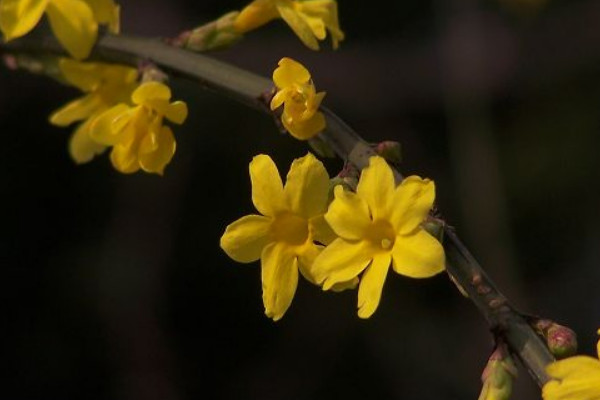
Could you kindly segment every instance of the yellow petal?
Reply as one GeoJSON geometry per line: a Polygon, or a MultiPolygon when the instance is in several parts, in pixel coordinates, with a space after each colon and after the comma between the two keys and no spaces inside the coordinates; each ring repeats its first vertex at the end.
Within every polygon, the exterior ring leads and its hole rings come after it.
{"type": "Polygon", "coordinates": [[[287,131],[294,137],[299,140],[307,140],[315,136],[326,128],[326,121],[322,112],[318,112],[313,115],[313,117],[305,121],[297,121],[289,120],[284,113],[282,116],[282,122],[287,131]]]}
{"type": "Polygon", "coordinates": [[[358,316],[361,318],[369,318],[377,308],[380,300],[384,283],[389,269],[391,258],[389,254],[386,253],[376,254],[371,263],[363,275],[360,281],[358,295],[358,316]]]}
{"type": "Polygon", "coordinates": [[[144,171],[157,174],[162,175],[165,167],[171,161],[176,149],[176,143],[171,129],[166,126],[162,126],[158,132],[151,132],[143,138],[140,144],[139,162],[140,166],[144,171]]]}
{"type": "Polygon", "coordinates": [[[324,217],[324,215],[321,215],[314,217],[309,220],[309,229],[312,240],[324,245],[328,245],[334,240],[338,237],[327,222],[324,217]]]}
{"type": "Polygon", "coordinates": [[[220,240],[220,246],[230,258],[238,262],[245,263],[249,263],[259,259],[263,250],[269,241],[268,235],[271,219],[260,215],[247,215],[228,225],[220,240]]]}
{"type": "Polygon", "coordinates": [[[186,119],[188,115],[188,108],[186,103],[182,101],[177,101],[169,104],[166,108],[164,114],[165,118],[174,123],[178,124],[182,124],[186,119]]]}
{"type": "Polygon", "coordinates": [[[311,218],[325,212],[327,208],[328,195],[329,191],[329,176],[322,163],[312,154],[309,153],[305,156],[293,161],[286,179],[286,183],[284,189],[284,196],[286,204],[291,211],[306,218],[311,218]]]}
{"type": "Polygon", "coordinates": [[[96,21],[101,24],[107,24],[111,33],[115,34],[119,33],[120,27],[120,7],[112,0],[85,0],[92,10],[96,21]]]}
{"type": "Polygon", "coordinates": [[[395,230],[401,234],[407,234],[419,227],[419,226],[427,216],[433,205],[435,198],[435,187],[434,182],[428,179],[422,179],[417,176],[411,176],[404,179],[401,184],[397,187],[393,197],[393,206],[392,215],[390,221],[395,230]]]}
{"type": "Polygon", "coordinates": [[[66,104],[66,105],[57,110],[50,116],[49,120],[51,124],[59,126],[67,126],[76,121],[79,121],[87,118],[93,114],[98,113],[104,107],[99,97],[93,94],[89,94],[66,104]]]}
{"type": "Polygon", "coordinates": [[[59,68],[65,80],[79,89],[84,92],[90,92],[97,89],[100,84],[101,84],[103,76],[102,75],[103,69],[100,64],[96,63],[81,62],[72,59],[62,58],[59,62],[59,68]]]}
{"type": "Polygon", "coordinates": [[[255,156],[250,164],[249,168],[252,185],[252,201],[258,211],[262,214],[268,216],[274,216],[281,208],[283,204],[283,185],[279,173],[275,164],[269,156],[260,154],[262,155],[255,156]]]}
{"type": "Polygon", "coordinates": [[[135,111],[135,110],[124,104],[119,104],[100,114],[94,121],[91,127],[90,134],[93,139],[99,143],[109,146],[119,143],[123,138],[123,131],[126,126],[131,120],[135,111]]]}
{"type": "Polygon", "coordinates": [[[233,26],[235,31],[242,34],[257,28],[278,17],[279,15],[275,6],[275,0],[255,0],[245,7],[239,14],[234,22],[233,26]]]}
{"type": "Polygon", "coordinates": [[[325,217],[326,220],[336,234],[341,237],[348,240],[360,240],[364,238],[368,229],[372,222],[370,216],[368,207],[365,201],[354,193],[344,189],[342,185],[337,185],[334,189],[335,198],[330,205],[325,217]]]}
{"type": "Polygon", "coordinates": [[[319,45],[317,39],[308,23],[304,20],[298,12],[286,2],[277,3],[277,9],[281,17],[290,27],[294,32],[306,46],[313,50],[319,50],[319,45]]]}
{"type": "Polygon", "coordinates": [[[322,250],[323,246],[318,246],[312,243],[307,243],[302,249],[302,250],[298,256],[298,267],[303,277],[313,284],[317,284],[314,276],[312,272],[312,267],[315,260],[322,250]]]}
{"type": "Polygon", "coordinates": [[[338,283],[350,281],[356,277],[365,269],[372,258],[373,252],[365,242],[348,242],[341,239],[336,239],[321,252],[313,264],[312,271],[316,282],[323,283],[323,289],[328,290],[338,283]]]}
{"type": "Polygon", "coordinates": [[[155,81],[149,81],[141,84],[132,94],[132,100],[134,104],[139,105],[145,104],[149,101],[154,100],[169,100],[171,97],[171,91],[168,86],[162,83],[155,81]]]}
{"type": "Polygon", "coordinates": [[[443,249],[440,243],[428,233],[425,230],[421,229],[410,236],[398,236],[395,241],[392,251],[393,265],[394,271],[402,275],[414,278],[427,278],[443,271],[445,267],[445,258],[443,249]]]}
{"type": "Polygon", "coordinates": [[[550,364],[546,369],[548,374],[554,378],[562,379],[584,375],[596,375],[600,380],[600,360],[587,356],[573,356],[550,364]]]}
{"type": "Polygon", "coordinates": [[[73,57],[77,59],[83,59],[88,57],[96,41],[98,28],[91,9],[86,3],[81,0],[51,0],[48,4],[46,11],[48,15],[51,27],[58,40],[73,57]]]}
{"type": "Polygon", "coordinates": [[[90,133],[90,127],[93,121],[93,117],[88,119],[79,125],[70,139],[69,144],[69,152],[73,160],[78,164],[86,163],[92,160],[97,155],[101,154],[106,148],[106,147],[92,140],[90,133]]]}
{"type": "Polygon", "coordinates": [[[261,270],[263,293],[263,300],[266,315],[276,321],[282,318],[292,302],[297,287],[298,279],[298,272],[297,259],[284,244],[273,243],[266,246],[263,251],[261,257],[261,270]]]}
{"type": "Polygon", "coordinates": [[[48,4],[48,0],[2,0],[0,3],[0,29],[4,35],[6,41],[25,35],[35,27],[41,18],[48,4]]]}
{"type": "Polygon", "coordinates": [[[110,155],[110,159],[112,164],[115,169],[122,173],[128,174],[136,172],[141,168],[138,162],[137,153],[133,147],[129,145],[122,144],[118,144],[113,147],[110,155]]]}
{"type": "Polygon", "coordinates": [[[279,61],[278,66],[273,73],[273,80],[276,86],[281,89],[292,87],[295,85],[302,85],[308,83],[311,77],[310,72],[300,63],[288,57],[284,57],[279,61]]]}
{"type": "Polygon", "coordinates": [[[373,220],[388,220],[392,212],[392,208],[396,208],[398,205],[392,203],[395,187],[394,177],[391,169],[385,160],[381,156],[370,157],[369,166],[362,171],[356,191],[359,196],[366,201],[369,207],[373,220]]]}
{"type": "Polygon", "coordinates": [[[270,104],[270,109],[273,111],[281,106],[286,100],[290,94],[290,90],[286,88],[278,91],[273,97],[270,104]]]}
{"type": "Polygon", "coordinates": [[[359,282],[359,280],[357,276],[349,281],[336,283],[331,288],[332,291],[338,293],[336,292],[341,292],[347,290],[355,289],[359,282]]]}

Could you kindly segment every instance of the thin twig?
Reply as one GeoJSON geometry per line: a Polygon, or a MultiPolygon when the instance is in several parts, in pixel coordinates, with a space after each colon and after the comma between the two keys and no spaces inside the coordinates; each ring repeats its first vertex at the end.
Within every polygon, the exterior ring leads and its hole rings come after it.
{"type": "MultiPolygon", "coordinates": [[[[201,54],[194,53],[176,48],[154,39],[107,35],[101,38],[92,52],[91,60],[126,64],[136,66],[141,62],[149,60],[171,75],[188,79],[208,89],[270,114],[264,102],[264,94],[272,91],[272,81],[247,71],[201,54]]],[[[453,228],[445,226],[443,242],[447,259],[447,271],[464,291],[482,314],[496,335],[503,337],[513,353],[520,359],[538,385],[542,385],[549,380],[544,368],[555,359],[538,335],[502,294],[458,237],[453,228]]],[[[340,158],[362,168],[368,164],[368,158],[376,153],[361,137],[330,110],[321,108],[327,119],[327,130],[321,134],[322,138],[340,158]]],[[[20,39],[0,46],[0,53],[39,55],[43,54],[60,55],[65,53],[52,37],[32,38],[20,39]]],[[[401,180],[401,174],[396,170],[396,177],[401,180]]]]}

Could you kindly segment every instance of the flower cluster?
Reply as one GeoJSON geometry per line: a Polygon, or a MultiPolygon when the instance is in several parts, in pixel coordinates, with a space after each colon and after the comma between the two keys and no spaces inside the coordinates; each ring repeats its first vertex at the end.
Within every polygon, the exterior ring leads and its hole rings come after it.
{"type": "Polygon", "coordinates": [[[58,40],[73,57],[80,60],[88,57],[97,38],[99,24],[107,25],[112,33],[117,33],[119,29],[119,7],[111,0],[0,0],[0,28],[6,41],[23,36],[31,31],[39,22],[45,13],[48,17],[51,28],[58,40]]]}
{"type": "Polygon", "coordinates": [[[283,111],[281,118],[283,125],[290,134],[300,140],[308,140],[326,128],[325,116],[318,109],[326,92],[317,92],[311,78],[310,72],[298,62],[286,57],[281,59],[273,74],[273,80],[278,90],[272,99],[270,105],[271,109],[275,110],[283,105],[283,111]]]}
{"type": "MultiPolygon", "coordinates": [[[[551,379],[543,388],[542,393],[544,400],[600,400],[600,341],[598,341],[597,348],[597,358],[586,356],[573,356],[553,363],[547,367],[547,372],[551,379]]],[[[598,333],[600,336],[600,329],[598,333]]]]}
{"type": "Polygon", "coordinates": [[[359,317],[364,318],[371,316],[378,306],[383,286],[390,264],[397,273],[414,278],[429,277],[444,270],[444,254],[440,243],[423,229],[421,225],[432,206],[435,194],[433,182],[415,176],[407,178],[397,187],[391,169],[381,157],[372,157],[369,166],[363,170],[355,193],[345,190],[340,186],[335,186],[335,198],[329,205],[329,180],[323,165],[310,154],[293,163],[284,187],[273,161],[266,155],[257,156],[250,165],[253,204],[262,215],[250,215],[242,218],[228,226],[221,239],[221,246],[230,257],[239,262],[247,263],[260,259],[262,267],[263,300],[267,316],[277,320],[281,318],[291,303],[298,282],[298,270],[312,283],[323,285],[323,290],[353,288],[360,278],[358,297],[359,317]]]}
{"type": "Polygon", "coordinates": [[[65,80],[86,93],[83,97],[69,103],[51,115],[50,122],[59,126],[66,126],[78,121],[82,121],[71,138],[69,149],[72,157],[78,163],[88,162],[96,155],[102,153],[108,146],[112,147],[110,158],[113,165],[119,172],[132,173],[141,169],[147,172],[161,174],[175,152],[175,141],[171,129],[163,124],[164,119],[180,124],[187,118],[187,105],[180,101],[170,103],[171,91],[165,84],[154,81],[137,84],[138,74],[136,69],[123,66],[97,63],[84,63],[72,60],[65,59],[60,61],[60,69],[65,80]]]}
{"type": "Polygon", "coordinates": [[[318,40],[325,40],[328,30],[331,37],[333,49],[337,49],[340,41],[344,40],[344,34],[340,28],[339,24],[337,4],[335,0],[254,0],[240,12],[233,25],[236,32],[242,34],[261,26],[277,18],[282,18],[306,46],[314,50],[319,50],[318,40]]]}

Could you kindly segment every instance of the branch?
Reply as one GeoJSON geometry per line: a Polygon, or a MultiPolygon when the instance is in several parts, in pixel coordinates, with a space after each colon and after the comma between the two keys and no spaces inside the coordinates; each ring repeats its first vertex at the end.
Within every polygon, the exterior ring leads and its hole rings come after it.
{"type": "MultiPolygon", "coordinates": [[[[106,35],[99,40],[91,56],[92,60],[125,64],[137,66],[144,61],[150,60],[163,70],[173,76],[189,79],[205,88],[234,99],[259,110],[271,114],[264,100],[266,94],[271,93],[273,85],[271,81],[242,69],[203,55],[179,49],[153,39],[106,35]]],[[[545,344],[523,317],[500,292],[456,234],[453,228],[444,225],[444,244],[447,260],[447,270],[453,280],[468,296],[484,317],[495,334],[503,337],[513,353],[520,359],[538,385],[543,385],[549,379],[545,371],[546,366],[554,359],[545,344]]],[[[339,157],[361,169],[368,164],[369,157],[375,154],[372,148],[355,132],[330,110],[321,107],[327,121],[327,130],[320,135],[339,157]]],[[[32,38],[27,37],[5,44],[0,44],[0,53],[38,55],[64,55],[64,51],[52,37],[32,38]]],[[[398,181],[403,177],[395,171],[398,181]]]]}

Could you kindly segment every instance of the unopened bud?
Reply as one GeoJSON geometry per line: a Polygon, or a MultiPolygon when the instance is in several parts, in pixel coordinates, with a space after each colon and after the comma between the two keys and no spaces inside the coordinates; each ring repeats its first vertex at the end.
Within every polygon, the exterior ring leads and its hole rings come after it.
{"type": "Polygon", "coordinates": [[[576,354],[578,345],[575,332],[569,328],[558,324],[555,324],[548,329],[546,338],[548,347],[554,356],[558,359],[560,359],[572,356],[576,354]]]}
{"type": "Polygon", "coordinates": [[[545,319],[536,319],[530,322],[534,329],[544,338],[549,349],[554,356],[558,359],[569,357],[576,353],[578,344],[577,341],[576,333],[568,327],[558,324],[553,321],[545,319]]]}
{"type": "Polygon", "coordinates": [[[357,182],[355,178],[347,177],[343,177],[337,176],[331,179],[330,178],[329,195],[329,202],[333,201],[334,197],[334,190],[336,186],[341,185],[346,190],[352,191],[356,188],[357,182]]]}
{"type": "Polygon", "coordinates": [[[503,345],[499,345],[490,357],[481,377],[483,386],[478,400],[508,400],[512,392],[513,380],[517,375],[517,369],[512,359],[505,349],[503,345]]]}
{"type": "Polygon", "coordinates": [[[154,64],[150,62],[143,62],[139,67],[139,71],[141,78],[141,82],[152,82],[154,81],[164,83],[168,81],[168,75],[165,73],[154,64]]]}
{"type": "Polygon", "coordinates": [[[235,31],[233,27],[234,22],[239,14],[237,10],[224,15],[218,19],[209,23],[189,31],[185,31],[176,38],[170,41],[171,44],[180,47],[199,52],[220,49],[228,47],[241,39],[243,35],[235,31]]]}
{"type": "Polygon", "coordinates": [[[391,141],[384,141],[377,144],[374,149],[377,154],[382,157],[389,162],[397,164],[401,162],[402,158],[401,153],[401,146],[399,142],[391,141]]]}

